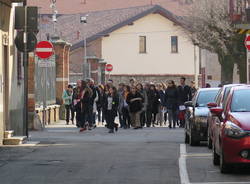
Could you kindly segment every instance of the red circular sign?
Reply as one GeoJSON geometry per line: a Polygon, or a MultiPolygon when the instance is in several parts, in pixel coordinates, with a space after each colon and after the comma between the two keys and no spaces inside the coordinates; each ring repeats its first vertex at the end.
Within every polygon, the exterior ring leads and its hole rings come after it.
{"type": "Polygon", "coordinates": [[[39,42],[36,46],[35,50],[35,54],[40,58],[42,59],[46,59],[53,55],[54,51],[53,53],[53,46],[51,42],[46,41],[43,41],[39,42]]]}
{"type": "Polygon", "coordinates": [[[107,72],[111,72],[113,69],[113,65],[109,64],[106,65],[106,70],[107,72]]]}
{"type": "Polygon", "coordinates": [[[247,36],[245,40],[245,46],[248,50],[249,52],[250,50],[250,36],[247,36]]]}

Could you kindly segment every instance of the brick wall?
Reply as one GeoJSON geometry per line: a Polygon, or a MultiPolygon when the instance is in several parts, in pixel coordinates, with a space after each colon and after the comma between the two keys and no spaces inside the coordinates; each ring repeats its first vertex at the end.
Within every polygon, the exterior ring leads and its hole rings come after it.
{"type": "MultiPolygon", "coordinates": [[[[83,47],[73,50],[70,51],[69,58],[69,64],[70,82],[75,82],[79,79],[82,79],[83,64],[84,58],[84,47],[83,47]]],[[[87,44],[87,56],[93,57],[93,56],[97,58],[101,58],[101,39],[98,39],[94,41],[87,44]]]]}
{"type": "Polygon", "coordinates": [[[63,103],[62,98],[62,94],[64,90],[65,89],[66,89],[69,82],[69,55],[70,45],[64,41],[63,40],[59,40],[53,43],[56,57],[56,103],[60,105],[64,104],[63,103]]]}

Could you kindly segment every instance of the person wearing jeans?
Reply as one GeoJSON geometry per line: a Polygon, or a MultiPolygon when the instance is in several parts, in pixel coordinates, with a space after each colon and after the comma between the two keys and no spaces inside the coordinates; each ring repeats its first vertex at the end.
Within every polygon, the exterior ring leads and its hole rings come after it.
{"type": "Polygon", "coordinates": [[[74,124],[73,121],[74,115],[74,111],[72,105],[73,89],[74,88],[70,85],[69,84],[66,90],[65,89],[62,95],[62,98],[65,106],[66,116],[66,122],[67,126],[69,124],[70,114],[71,112],[71,116],[72,124],[74,124]]]}

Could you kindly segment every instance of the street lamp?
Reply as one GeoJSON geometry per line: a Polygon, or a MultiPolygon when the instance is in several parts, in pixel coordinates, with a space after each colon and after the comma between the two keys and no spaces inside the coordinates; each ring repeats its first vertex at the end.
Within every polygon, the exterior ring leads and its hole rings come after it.
{"type": "MultiPolygon", "coordinates": [[[[88,69],[87,58],[87,44],[86,37],[86,33],[84,30],[84,55],[83,70],[83,79],[89,78],[89,73],[87,67],[88,69]]],[[[80,16],[80,23],[84,23],[82,24],[87,25],[87,19],[88,15],[83,15],[85,16],[80,16]]]]}

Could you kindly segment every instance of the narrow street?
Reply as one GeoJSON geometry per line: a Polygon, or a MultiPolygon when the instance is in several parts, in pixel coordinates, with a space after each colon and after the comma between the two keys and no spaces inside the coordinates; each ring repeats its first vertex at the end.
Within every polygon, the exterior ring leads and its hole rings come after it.
{"type": "Polygon", "coordinates": [[[8,184],[35,184],[51,184],[58,183],[62,184],[66,183],[111,184],[176,184],[180,183],[178,160],[179,156],[179,146],[183,139],[183,129],[178,129],[170,130],[167,128],[145,128],[142,130],[119,130],[116,134],[112,135],[108,134],[106,129],[101,127],[88,132],[79,133],[77,128],[71,127],[66,128],[61,125],[48,127],[44,132],[31,132],[31,141],[40,141],[39,145],[28,147],[6,147],[0,150],[0,171],[1,183],[8,184]]]}

